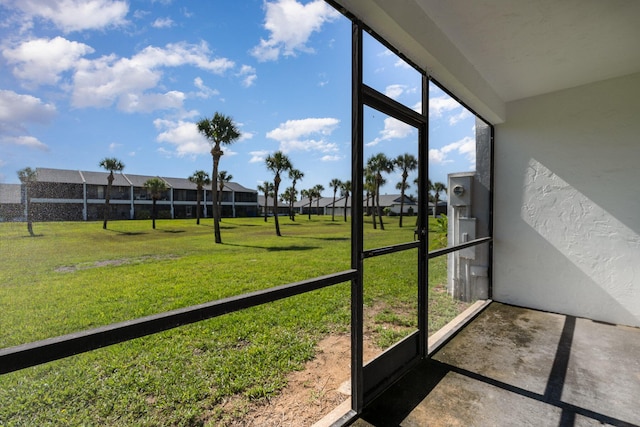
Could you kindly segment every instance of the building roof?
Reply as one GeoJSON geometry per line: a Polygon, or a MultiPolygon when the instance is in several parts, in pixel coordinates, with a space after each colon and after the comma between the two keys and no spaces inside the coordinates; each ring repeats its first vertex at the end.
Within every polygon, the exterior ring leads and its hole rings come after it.
{"type": "MultiPolygon", "coordinates": [[[[380,195],[379,199],[380,205],[384,207],[399,204],[401,203],[401,194],[393,194],[389,195],[385,194],[386,195],[380,195]]],[[[405,205],[415,205],[416,203],[410,199],[407,195],[405,195],[404,202],[405,205]]]]}
{"type": "Polygon", "coordinates": [[[229,191],[240,192],[257,193],[258,191],[254,189],[247,188],[235,182],[227,182],[225,185],[225,190],[229,191]]]}
{"type": "Polygon", "coordinates": [[[157,176],[138,175],[130,174],[123,174],[126,179],[131,183],[129,184],[135,187],[144,187],[145,182],[149,180],[150,179],[157,178],[161,178],[157,176]]]}
{"type": "MultiPolygon", "coordinates": [[[[42,182],[68,183],[77,184],[82,184],[84,181],[82,174],[77,170],[49,169],[51,168],[36,168],[36,173],[37,181],[42,182]]],[[[106,176],[105,174],[104,182],[106,182],[106,176]]]]}
{"type": "MultiPolygon", "coordinates": [[[[107,172],[103,172],[81,171],[81,174],[87,184],[94,185],[106,185],[109,173],[107,172]]],[[[114,173],[114,177],[113,186],[131,186],[131,184],[122,173],[114,173]]]]}
{"type": "MultiPolygon", "coordinates": [[[[328,207],[332,206],[333,202],[333,197],[322,197],[318,198],[314,198],[311,204],[314,208],[319,205],[321,208],[328,207]]],[[[309,205],[309,198],[304,198],[294,203],[294,207],[304,207],[309,205]]],[[[344,199],[336,197],[336,207],[343,206],[345,202],[339,203],[340,200],[344,199]]]]}
{"type": "MultiPolygon", "coordinates": [[[[106,185],[109,172],[103,171],[86,171],[43,168],[36,168],[37,176],[37,181],[42,182],[67,183],[75,184],[106,185]]],[[[126,186],[143,187],[147,180],[159,176],[152,176],[123,173],[114,173],[114,186],[126,186]]],[[[194,190],[198,187],[186,178],[160,177],[167,183],[169,187],[180,189],[194,190]]],[[[235,182],[229,182],[225,184],[225,191],[245,192],[256,193],[257,191],[245,187],[235,182]]]]}

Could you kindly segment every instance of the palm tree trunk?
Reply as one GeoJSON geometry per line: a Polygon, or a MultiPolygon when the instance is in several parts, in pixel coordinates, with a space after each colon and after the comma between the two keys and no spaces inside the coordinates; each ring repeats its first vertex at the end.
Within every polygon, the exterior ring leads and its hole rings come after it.
{"type": "Polygon", "coordinates": [[[156,227],[156,200],[157,199],[153,198],[152,205],[152,227],[155,231],[156,227]]]}
{"type": "Polygon", "coordinates": [[[376,202],[378,214],[380,225],[381,230],[384,230],[384,226],[382,216],[382,211],[380,206],[379,197],[379,191],[380,193],[379,185],[376,192],[376,202]]]}
{"type": "Polygon", "coordinates": [[[114,179],[113,175],[113,171],[111,171],[109,176],[108,177],[108,183],[105,198],[104,212],[103,229],[107,229],[107,224],[109,215],[110,199],[110,195],[111,191],[112,183],[114,179]]]}
{"type": "Polygon", "coordinates": [[[404,198],[404,187],[405,181],[403,180],[402,184],[401,197],[400,214],[399,223],[399,227],[402,227],[403,225],[403,218],[404,198]]]}
{"type": "Polygon", "coordinates": [[[35,236],[33,229],[32,211],[30,197],[28,193],[29,189],[27,187],[27,201],[26,199],[27,207],[27,225],[28,231],[31,237],[35,236]]]}
{"type": "Polygon", "coordinates": [[[336,190],[334,190],[333,198],[332,211],[332,221],[335,221],[335,206],[336,190]]]}
{"type": "Polygon", "coordinates": [[[201,191],[203,191],[203,189],[202,188],[198,188],[197,191],[197,209],[196,213],[197,219],[197,225],[201,224],[200,223],[200,213],[201,195],[201,191]]]}
{"type": "Polygon", "coordinates": [[[344,221],[347,222],[347,216],[348,198],[349,198],[348,193],[345,197],[344,214],[344,221]]]}
{"type": "MultiPolygon", "coordinates": [[[[268,210],[268,192],[265,191],[264,195],[265,199],[264,206],[264,222],[267,222],[268,210]]],[[[265,184],[266,186],[266,183],[265,184]]]]}
{"type": "Polygon", "coordinates": [[[373,228],[376,229],[377,229],[377,222],[376,218],[377,214],[376,202],[375,195],[377,193],[373,192],[375,193],[371,194],[372,202],[372,208],[371,208],[373,223],[373,228]]]}
{"type": "Polygon", "coordinates": [[[215,243],[219,244],[222,243],[221,238],[219,219],[218,205],[217,184],[218,168],[221,152],[220,147],[214,147],[211,151],[213,158],[212,190],[212,208],[214,220],[214,229],[215,243]]]}
{"type": "Polygon", "coordinates": [[[276,175],[274,181],[274,199],[273,203],[274,211],[274,218],[275,222],[276,234],[277,236],[281,237],[280,226],[279,228],[278,207],[277,201],[278,197],[279,185],[281,181],[279,175],[276,175]]]}
{"type": "Polygon", "coordinates": [[[370,203],[369,205],[370,199],[370,193],[368,190],[366,193],[366,208],[365,213],[368,214],[369,214],[370,210],[370,203]]]}
{"type": "Polygon", "coordinates": [[[295,218],[293,210],[293,199],[291,199],[289,203],[289,216],[292,221],[295,221],[295,218]]]}

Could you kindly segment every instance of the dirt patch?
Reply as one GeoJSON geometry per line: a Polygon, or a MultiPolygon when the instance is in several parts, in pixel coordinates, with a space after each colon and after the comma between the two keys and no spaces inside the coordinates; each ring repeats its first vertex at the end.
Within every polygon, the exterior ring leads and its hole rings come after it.
{"type": "Polygon", "coordinates": [[[124,265],[145,263],[145,262],[161,260],[171,260],[180,258],[174,255],[154,255],[152,256],[146,256],[131,258],[116,259],[110,260],[97,261],[89,263],[77,264],[69,266],[62,266],[55,269],[54,271],[60,273],[71,273],[82,270],[111,266],[119,266],[124,265]]]}
{"type": "MultiPolygon", "coordinates": [[[[350,335],[331,335],[322,340],[318,345],[316,356],[313,360],[307,362],[303,370],[291,373],[288,378],[288,384],[277,396],[270,399],[253,403],[248,403],[240,398],[234,398],[225,403],[223,409],[226,414],[242,412],[238,417],[223,424],[227,426],[240,427],[268,427],[311,426],[341,403],[350,398],[349,392],[350,368],[350,335]]],[[[382,351],[366,337],[364,343],[364,362],[372,359],[382,351]]]]}

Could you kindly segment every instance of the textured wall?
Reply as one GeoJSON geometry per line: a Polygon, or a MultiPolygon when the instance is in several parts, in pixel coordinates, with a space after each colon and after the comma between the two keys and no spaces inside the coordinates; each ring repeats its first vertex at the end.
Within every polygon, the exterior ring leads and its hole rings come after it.
{"type": "Polygon", "coordinates": [[[630,76],[510,103],[507,122],[496,127],[495,164],[495,205],[494,300],[615,323],[640,326],[640,73],[630,76]]]}

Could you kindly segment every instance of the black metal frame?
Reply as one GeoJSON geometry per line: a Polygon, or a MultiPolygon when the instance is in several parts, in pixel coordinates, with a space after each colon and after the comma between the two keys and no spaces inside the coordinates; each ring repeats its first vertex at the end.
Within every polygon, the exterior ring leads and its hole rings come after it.
{"type": "Polygon", "coordinates": [[[386,247],[363,250],[362,199],[352,198],[352,211],[356,220],[352,222],[352,268],[358,271],[357,280],[352,281],[352,361],[352,410],[335,422],[334,426],[348,425],[363,408],[389,386],[411,369],[419,360],[428,356],[428,260],[463,249],[489,243],[489,302],[492,296],[491,271],[493,240],[494,129],[492,125],[436,81],[430,78],[427,73],[383,39],[350,12],[332,0],[325,0],[352,21],[352,185],[354,194],[363,194],[363,112],[366,105],[418,129],[419,138],[418,194],[426,194],[428,175],[428,99],[429,81],[434,83],[491,128],[490,152],[491,160],[489,199],[489,236],[428,253],[428,202],[425,197],[419,198],[417,242],[403,243],[386,247]],[[363,366],[363,259],[418,248],[418,330],[397,343],[376,359],[363,366]],[[409,64],[422,75],[422,113],[418,113],[379,92],[363,83],[363,35],[364,31],[409,64]]]}
{"type": "Polygon", "coordinates": [[[354,270],[347,270],[342,272],[232,297],[222,299],[158,314],[70,334],[7,348],[0,349],[0,375],[40,364],[153,334],[241,310],[349,281],[358,273],[354,270]]]}
{"type": "MultiPolygon", "coordinates": [[[[352,203],[355,220],[352,224],[352,268],[359,272],[357,280],[352,288],[352,410],[358,413],[371,401],[389,385],[394,382],[427,355],[427,342],[428,320],[426,311],[428,274],[427,270],[428,200],[422,196],[419,200],[418,215],[418,241],[403,243],[391,246],[364,250],[362,245],[363,227],[363,202],[361,198],[353,198],[352,203]],[[396,344],[365,366],[363,364],[362,350],[363,332],[363,289],[362,276],[364,259],[418,248],[417,254],[418,282],[418,330],[396,344]]],[[[423,111],[419,113],[392,99],[363,83],[363,37],[366,27],[360,21],[353,19],[352,26],[352,182],[354,194],[362,194],[364,170],[363,159],[363,145],[364,126],[363,113],[365,105],[418,129],[418,194],[426,194],[428,171],[428,103],[423,102],[423,111]]],[[[428,99],[428,78],[424,72],[420,72],[422,79],[422,99],[428,99]]]]}

